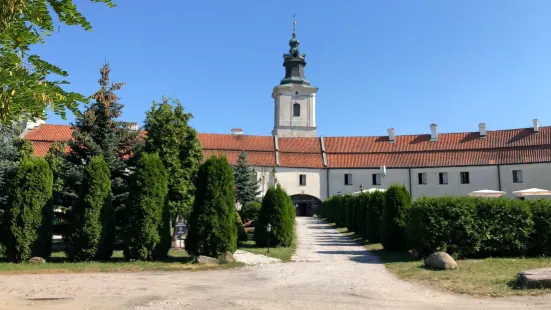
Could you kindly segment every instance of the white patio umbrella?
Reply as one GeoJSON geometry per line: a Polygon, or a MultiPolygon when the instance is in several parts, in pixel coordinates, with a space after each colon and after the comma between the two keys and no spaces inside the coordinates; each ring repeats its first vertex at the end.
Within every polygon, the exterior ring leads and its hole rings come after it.
{"type": "Polygon", "coordinates": [[[473,191],[467,194],[470,196],[477,197],[500,197],[506,194],[506,192],[502,191],[500,191],[484,189],[484,190],[473,191]]]}
{"type": "Polygon", "coordinates": [[[376,191],[385,192],[386,190],[387,189],[377,188],[371,188],[366,190],[350,193],[354,195],[356,194],[363,193],[361,192],[366,193],[372,193],[376,191]]]}
{"type": "Polygon", "coordinates": [[[513,194],[518,197],[532,196],[551,195],[551,191],[542,189],[535,188],[531,188],[529,189],[522,190],[516,191],[514,191],[513,194]]]}

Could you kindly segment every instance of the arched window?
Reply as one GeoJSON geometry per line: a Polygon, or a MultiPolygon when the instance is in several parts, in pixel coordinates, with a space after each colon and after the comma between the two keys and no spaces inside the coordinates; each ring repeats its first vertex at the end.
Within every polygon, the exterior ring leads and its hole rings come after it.
{"type": "Polygon", "coordinates": [[[294,103],[293,106],[293,116],[295,117],[299,117],[300,115],[300,104],[298,103],[294,103]]]}

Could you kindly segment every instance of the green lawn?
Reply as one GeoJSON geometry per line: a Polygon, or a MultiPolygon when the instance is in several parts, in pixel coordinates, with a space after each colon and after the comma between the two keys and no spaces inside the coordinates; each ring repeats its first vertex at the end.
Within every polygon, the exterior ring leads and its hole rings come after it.
{"type": "Polygon", "coordinates": [[[270,248],[269,254],[266,247],[257,247],[254,241],[253,242],[254,229],[250,228],[251,229],[247,229],[248,237],[248,241],[243,243],[238,246],[239,249],[257,254],[260,254],[279,259],[284,262],[289,261],[294,253],[296,248],[296,238],[290,247],[282,247],[270,248]]]}
{"type": "Polygon", "coordinates": [[[0,274],[23,274],[46,273],[73,273],[96,272],[127,272],[150,271],[170,271],[201,270],[227,268],[242,266],[244,264],[236,263],[213,265],[193,264],[192,259],[185,251],[176,249],[171,249],[169,253],[169,257],[163,261],[148,262],[144,261],[125,261],[121,251],[116,251],[109,262],[94,262],[72,263],[67,261],[64,252],[59,251],[52,254],[45,264],[14,263],[0,262],[0,274]]]}
{"type": "Polygon", "coordinates": [[[338,231],[353,238],[365,246],[370,252],[379,257],[387,269],[393,273],[399,278],[451,292],[482,297],[502,297],[518,295],[538,295],[550,293],[550,289],[523,290],[515,288],[516,274],[520,271],[528,269],[551,267],[551,259],[547,258],[498,258],[457,260],[458,269],[440,271],[423,269],[423,261],[412,257],[408,253],[387,251],[383,249],[382,245],[369,243],[356,236],[345,228],[337,228],[338,231]]]}

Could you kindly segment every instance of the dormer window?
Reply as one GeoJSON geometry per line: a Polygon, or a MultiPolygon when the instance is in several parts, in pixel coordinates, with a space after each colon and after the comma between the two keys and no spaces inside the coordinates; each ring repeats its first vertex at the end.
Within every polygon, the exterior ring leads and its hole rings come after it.
{"type": "Polygon", "coordinates": [[[299,117],[300,115],[300,104],[298,103],[294,103],[293,106],[293,116],[295,117],[299,117]]]}

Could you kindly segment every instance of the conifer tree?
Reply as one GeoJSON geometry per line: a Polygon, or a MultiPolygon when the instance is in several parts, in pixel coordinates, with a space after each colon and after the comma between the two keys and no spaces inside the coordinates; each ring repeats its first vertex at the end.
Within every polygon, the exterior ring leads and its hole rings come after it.
{"type": "Polygon", "coordinates": [[[237,229],[235,223],[234,184],[233,173],[232,169],[225,157],[217,157],[213,156],[200,166],[198,175],[196,196],[190,222],[189,230],[185,242],[187,252],[195,256],[204,255],[212,257],[217,257],[227,251],[234,252],[237,247],[237,229]]]}
{"type": "Polygon", "coordinates": [[[203,157],[196,131],[188,124],[192,117],[192,113],[185,113],[184,108],[178,100],[173,100],[163,97],[161,103],[154,102],[151,110],[147,112],[144,124],[144,130],[148,132],[145,142],[145,151],[150,153],[157,152],[160,157],[170,176],[168,186],[168,200],[169,212],[168,217],[172,219],[172,227],[180,216],[189,220],[195,196],[195,184],[197,173],[203,157]]]}
{"type": "Polygon", "coordinates": [[[391,251],[398,251],[405,250],[406,246],[406,241],[405,230],[407,222],[408,211],[410,207],[411,200],[408,190],[402,185],[391,185],[385,192],[384,206],[382,213],[380,226],[381,232],[381,242],[384,248],[391,251]]]}
{"type": "Polygon", "coordinates": [[[257,245],[263,247],[268,245],[268,238],[271,246],[282,246],[286,247],[291,245],[295,236],[295,212],[292,200],[288,194],[278,185],[275,187],[270,187],[264,197],[258,218],[255,223],[254,240],[257,245]],[[266,229],[268,223],[272,226],[272,230],[269,234],[266,229]]]}
{"type": "Polygon", "coordinates": [[[51,202],[52,192],[53,176],[47,162],[43,159],[32,159],[24,158],[18,168],[9,185],[7,206],[4,217],[4,229],[2,233],[4,237],[5,255],[10,261],[18,262],[26,260],[33,256],[48,258],[51,254],[53,219],[53,210],[51,202]]]}
{"type": "Polygon", "coordinates": [[[67,170],[63,173],[64,183],[62,195],[66,197],[65,201],[74,203],[78,192],[84,168],[94,155],[102,155],[111,173],[111,185],[113,204],[117,218],[117,227],[122,226],[122,211],[128,195],[128,177],[133,168],[131,163],[133,154],[136,150],[136,146],[138,142],[138,133],[129,129],[129,124],[119,120],[124,105],[119,103],[119,99],[115,92],[123,87],[123,83],[110,83],[110,69],[109,64],[105,63],[100,70],[101,77],[99,81],[100,89],[91,97],[96,101],[87,106],[86,110],[77,119],[73,126],[73,135],[69,145],[69,152],[66,157],[67,163],[67,170]]]}
{"type": "Polygon", "coordinates": [[[243,206],[249,202],[254,200],[260,193],[259,188],[259,183],[257,177],[256,171],[248,164],[247,156],[246,152],[242,151],[239,155],[237,165],[234,170],[234,174],[236,189],[236,200],[243,206]]]}
{"type": "Polygon", "coordinates": [[[32,146],[29,141],[19,138],[20,131],[14,126],[0,126],[0,211],[5,208],[7,200],[7,195],[10,179],[22,159],[31,155],[32,153],[32,146]]]}
{"type": "MultiPolygon", "coordinates": [[[[160,231],[167,234],[166,230],[162,230],[163,224],[163,214],[166,204],[168,189],[168,177],[167,172],[158,154],[154,154],[142,153],[138,162],[137,170],[131,181],[131,189],[129,198],[129,202],[125,210],[124,243],[124,255],[127,260],[152,260],[154,256],[154,251],[161,241],[160,231]]],[[[157,255],[161,256],[162,252],[157,255]]]]}
{"type": "Polygon", "coordinates": [[[84,170],[82,184],[80,190],[78,202],[73,207],[69,228],[64,237],[66,248],[65,250],[68,258],[73,261],[107,260],[111,257],[113,250],[115,228],[114,218],[114,214],[111,202],[111,184],[109,168],[101,155],[93,156],[84,170]]]}

